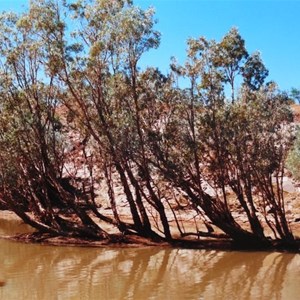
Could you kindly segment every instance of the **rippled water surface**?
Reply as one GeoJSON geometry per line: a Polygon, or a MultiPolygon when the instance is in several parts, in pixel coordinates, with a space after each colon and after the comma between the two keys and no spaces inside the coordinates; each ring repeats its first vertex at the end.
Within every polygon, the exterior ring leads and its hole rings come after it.
{"type": "MultiPolygon", "coordinates": [[[[17,243],[4,240],[0,240],[0,280],[7,282],[0,290],[0,299],[50,299],[164,299],[223,299],[299,299],[300,291],[300,254],[256,252],[229,252],[194,250],[146,248],[138,249],[106,249],[71,247],[55,247],[17,243]]],[[[0,221],[0,233],[12,228],[5,228],[0,221]]]]}

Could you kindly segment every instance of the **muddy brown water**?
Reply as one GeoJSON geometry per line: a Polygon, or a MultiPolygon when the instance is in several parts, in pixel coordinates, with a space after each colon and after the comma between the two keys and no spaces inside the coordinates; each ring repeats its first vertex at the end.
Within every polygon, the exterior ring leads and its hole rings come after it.
{"type": "MultiPolygon", "coordinates": [[[[147,248],[134,249],[126,248],[119,249],[47,246],[32,244],[23,244],[0,239],[0,281],[4,283],[0,288],[0,299],[32,300],[83,299],[160,299],[164,300],[189,299],[286,299],[291,300],[300,298],[300,255],[296,254],[272,252],[234,252],[175,249],[147,248]]],[[[13,233],[28,230],[20,222],[0,220],[0,235],[13,233]]]]}

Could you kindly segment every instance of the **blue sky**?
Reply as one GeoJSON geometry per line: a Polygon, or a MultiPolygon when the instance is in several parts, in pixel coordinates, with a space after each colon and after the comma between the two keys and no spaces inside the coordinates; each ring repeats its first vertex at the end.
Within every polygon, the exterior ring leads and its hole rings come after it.
{"type": "MultiPolygon", "coordinates": [[[[163,73],[167,73],[169,69],[170,57],[175,56],[182,64],[185,58],[186,40],[190,37],[196,38],[200,36],[204,36],[209,39],[220,40],[233,26],[237,27],[245,40],[247,49],[250,53],[257,50],[261,52],[263,60],[270,72],[268,79],[276,81],[282,90],[288,90],[292,87],[300,88],[300,0],[181,0],[134,0],[135,4],[144,8],[152,6],[156,9],[156,17],[158,21],[156,28],[162,33],[161,44],[158,50],[152,50],[143,57],[142,66],[154,66],[159,68],[163,73]]],[[[30,0],[0,0],[0,10],[21,10],[30,0]]]]}
{"type": "Polygon", "coordinates": [[[152,6],[156,9],[156,17],[158,21],[156,27],[162,34],[160,49],[148,53],[144,58],[143,64],[155,65],[159,67],[163,73],[167,72],[171,56],[176,56],[181,63],[185,58],[186,40],[190,37],[196,38],[200,36],[204,36],[209,39],[219,40],[234,26],[238,28],[240,33],[245,40],[247,49],[250,53],[257,50],[261,52],[262,58],[270,72],[268,79],[276,81],[282,90],[288,90],[292,87],[300,88],[300,1],[278,0],[231,0],[137,0],[133,2],[144,8],[152,6]]]}

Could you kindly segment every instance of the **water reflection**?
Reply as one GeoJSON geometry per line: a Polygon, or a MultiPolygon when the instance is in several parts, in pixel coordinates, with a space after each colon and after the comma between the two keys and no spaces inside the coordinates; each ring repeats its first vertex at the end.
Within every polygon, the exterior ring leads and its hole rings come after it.
{"type": "MultiPolygon", "coordinates": [[[[107,249],[68,247],[56,247],[16,243],[0,239],[0,281],[5,280],[6,284],[0,287],[0,299],[37,299],[41,300],[74,299],[177,299],[223,299],[227,297],[231,299],[297,299],[300,292],[300,286],[298,280],[300,273],[300,255],[294,254],[255,252],[226,252],[195,250],[149,248],[137,249],[107,249]]],[[[0,219],[0,235],[29,231],[18,221],[5,221],[0,219]]]]}
{"type": "Polygon", "coordinates": [[[300,255],[276,253],[219,252],[213,251],[146,248],[147,249],[107,249],[59,247],[20,244],[6,241],[0,241],[0,277],[7,281],[6,285],[0,288],[0,299],[170,299],[223,299],[228,296],[232,299],[297,299],[300,292],[300,288],[297,282],[300,274],[300,255]]]}

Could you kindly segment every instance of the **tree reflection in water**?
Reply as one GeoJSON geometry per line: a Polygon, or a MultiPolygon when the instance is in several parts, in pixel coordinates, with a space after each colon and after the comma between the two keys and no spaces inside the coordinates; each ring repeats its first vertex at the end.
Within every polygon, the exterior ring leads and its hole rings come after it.
{"type": "Polygon", "coordinates": [[[68,247],[57,247],[19,244],[1,240],[0,245],[0,277],[6,280],[7,284],[0,288],[0,299],[170,299],[223,299],[227,297],[232,299],[295,299],[300,292],[300,288],[297,282],[300,274],[299,266],[300,259],[298,254],[255,252],[224,252],[197,250],[145,248],[141,249],[107,249],[68,247]]]}

